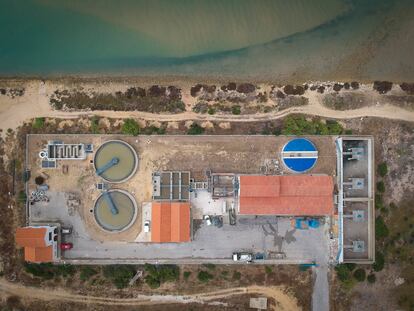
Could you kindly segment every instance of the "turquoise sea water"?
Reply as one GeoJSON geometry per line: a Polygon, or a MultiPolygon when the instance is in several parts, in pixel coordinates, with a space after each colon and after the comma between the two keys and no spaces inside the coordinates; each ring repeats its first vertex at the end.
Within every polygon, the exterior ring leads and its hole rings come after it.
{"type": "MultiPolygon", "coordinates": [[[[398,66],[385,66],[374,58],[389,54],[387,44],[402,31],[409,28],[410,13],[414,12],[413,1],[395,0],[378,1],[326,0],[192,0],[155,0],[149,1],[83,0],[0,0],[0,75],[52,75],[75,74],[161,75],[209,76],[216,77],[291,78],[300,75],[306,79],[312,78],[354,75],[367,78],[380,72],[385,75],[399,75],[398,66]]],[[[411,56],[394,53],[402,67],[412,66],[411,56]]],[[[407,48],[413,47],[413,36],[405,38],[407,48]]]]}

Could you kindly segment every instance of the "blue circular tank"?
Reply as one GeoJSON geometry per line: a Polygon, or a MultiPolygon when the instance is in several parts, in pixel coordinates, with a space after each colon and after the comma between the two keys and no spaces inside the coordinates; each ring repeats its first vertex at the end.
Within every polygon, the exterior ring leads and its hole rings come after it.
{"type": "Polygon", "coordinates": [[[287,168],[294,172],[299,173],[303,173],[309,170],[316,164],[318,156],[318,152],[315,146],[310,140],[302,138],[298,138],[290,141],[283,147],[282,154],[282,158],[283,162],[287,168]]]}

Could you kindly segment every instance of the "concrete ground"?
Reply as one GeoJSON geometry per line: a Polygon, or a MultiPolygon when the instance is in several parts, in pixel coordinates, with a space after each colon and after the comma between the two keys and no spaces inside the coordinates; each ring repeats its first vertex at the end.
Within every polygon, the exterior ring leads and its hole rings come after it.
{"type": "Polygon", "coordinates": [[[188,243],[165,243],[161,244],[111,241],[100,242],[93,239],[89,235],[79,214],[76,210],[70,210],[64,207],[65,197],[64,193],[50,193],[50,204],[38,203],[30,207],[30,218],[32,222],[47,220],[52,221],[59,221],[64,226],[72,226],[73,234],[63,237],[64,241],[73,243],[74,248],[63,253],[63,260],[79,259],[84,261],[110,259],[129,260],[137,263],[141,260],[146,262],[161,261],[173,262],[179,259],[185,259],[191,261],[206,261],[223,260],[231,262],[231,256],[233,251],[265,252],[283,252],[287,254],[284,262],[301,263],[328,261],[328,224],[322,225],[318,229],[300,230],[292,229],[290,219],[285,217],[263,216],[258,217],[252,216],[238,217],[236,227],[225,223],[221,228],[204,224],[195,231],[194,240],[188,243]]]}

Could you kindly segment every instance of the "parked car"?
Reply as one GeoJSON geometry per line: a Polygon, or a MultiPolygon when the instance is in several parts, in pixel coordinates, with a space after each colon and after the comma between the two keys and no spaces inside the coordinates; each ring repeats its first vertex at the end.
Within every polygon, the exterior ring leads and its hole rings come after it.
{"type": "Polygon", "coordinates": [[[60,245],[60,249],[63,250],[69,250],[73,248],[73,244],[69,242],[65,242],[67,243],[61,243],[60,245]]]}
{"type": "Polygon", "coordinates": [[[61,233],[64,234],[71,234],[72,232],[72,228],[70,227],[61,227],[61,233]]]}
{"type": "Polygon", "coordinates": [[[233,253],[233,261],[247,262],[248,263],[252,262],[253,258],[253,254],[252,253],[244,252],[237,252],[233,253]]]}
{"type": "Polygon", "coordinates": [[[144,222],[144,232],[146,233],[150,232],[150,221],[148,220],[144,222]]]}

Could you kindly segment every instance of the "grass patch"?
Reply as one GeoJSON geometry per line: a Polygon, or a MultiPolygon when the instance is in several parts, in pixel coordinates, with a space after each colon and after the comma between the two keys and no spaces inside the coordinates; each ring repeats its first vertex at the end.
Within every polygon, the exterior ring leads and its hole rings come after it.
{"type": "Polygon", "coordinates": [[[273,271],[271,267],[269,266],[265,266],[265,270],[266,274],[271,274],[273,271]]]}
{"type": "Polygon", "coordinates": [[[32,124],[32,127],[35,129],[42,129],[45,125],[45,118],[43,117],[37,117],[39,118],[35,118],[32,124]]]}
{"type": "Polygon", "coordinates": [[[90,129],[91,133],[95,134],[99,133],[99,118],[98,116],[94,116],[91,118],[91,122],[90,129]]]}

